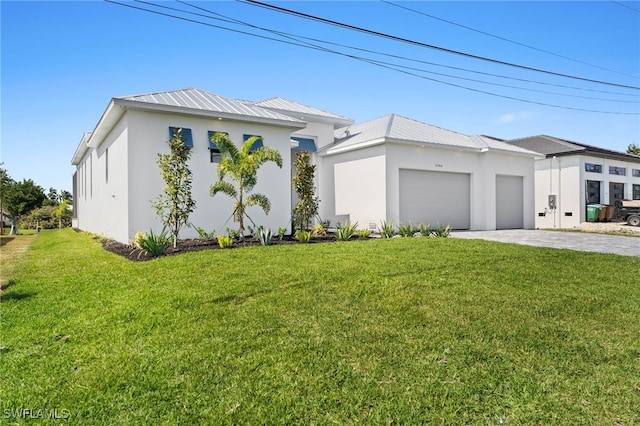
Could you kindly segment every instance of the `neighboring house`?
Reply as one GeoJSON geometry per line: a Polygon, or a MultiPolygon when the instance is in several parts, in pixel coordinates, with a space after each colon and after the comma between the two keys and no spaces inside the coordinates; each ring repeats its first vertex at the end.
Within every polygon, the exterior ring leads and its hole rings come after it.
{"type": "MultiPolygon", "coordinates": [[[[209,138],[215,132],[226,132],[238,145],[252,135],[262,136],[262,143],[278,150],[283,158],[283,168],[267,162],[259,171],[256,192],[264,193],[271,201],[271,212],[267,216],[258,208],[250,208],[248,213],[256,224],[274,229],[291,226],[291,212],[296,200],[291,183],[296,150],[309,150],[316,165],[317,193],[320,199],[320,217],[333,223],[358,222],[361,228],[375,228],[383,221],[451,225],[455,229],[534,228],[534,162],[536,153],[485,136],[467,136],[395,115],[391,115],[357,125],[349,118],[280,98],[251,102],[227,98],[193,88],[113,98],[92,132],[84,134],[71,162],[76,166],[73,183],[74,195],[73,226],[126,243],[139,231],[162,229],[152,204],[161,192],[163,184],[156,161],[159,153],[168,153],[167,142],[173,129],[180,127],[193,150],[189,165],[193,173],[193,195],[198,206],[189,219],[193,225],[221,233],[238,225],[231,220],[232,200],[223,194],[210,197],[209,188],[216,180],[220,153],[209,138]]],[[[184,229],[180,238],[197,237],[195,229],[184,229]]]]}
{"type": "Polygon", "coordinates": [[[597,204],[614,206],[616,200],[627,199],[640,200],[640,156],[600,148],[576,142],[544,135],[540,135],[507,141],[509,144],[544,154],[544,158],[536,161],[536,194],[535,198],[536,228],[567,228],[574,227],[587,220],[587,204],[597,204]]]}
{"type": "Polygon", "coordinates": [[[484,136],[468,136],[400,116],[393,114],[336,130],[334,143],[321,149],[318,153],[320,176],[320,198],[322,202],[321,217],[342,222],[358,222],[360,227],[376,229],[382,220],[395,223],[429,224],[433,227],[450,224],[453,229],[487,230],[534,227],[534,160],[538,154],[484,136]]]}

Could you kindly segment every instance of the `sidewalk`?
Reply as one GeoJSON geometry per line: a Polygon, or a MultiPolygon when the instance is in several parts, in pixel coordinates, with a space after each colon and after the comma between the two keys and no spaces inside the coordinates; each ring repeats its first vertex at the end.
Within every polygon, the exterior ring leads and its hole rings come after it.
{"type": "Polygon", "coordinates": [[[527,230],[518,229],[514,230],[478,231],[455,231],[450,234],[455,238],[478,239],[527,245],[592,252],[608,253],[626,256],[633,256],[640,257],[640,237],[607,235],[576,232],[549,231],[543,230],[527,230]]]}

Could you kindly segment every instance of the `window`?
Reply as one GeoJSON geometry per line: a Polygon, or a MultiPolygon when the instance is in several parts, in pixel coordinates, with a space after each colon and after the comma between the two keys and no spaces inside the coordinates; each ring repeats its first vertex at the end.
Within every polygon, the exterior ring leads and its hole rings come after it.
{"type": "Polygon", "coordinates": [[[632,176],[635,177],[640,177],[640,169],[632,169],[632,176]]]}
{"type": "Polygon", "coordinates": [[[611,166],[609,168],[609,174],[612,175],[626,176],[626,168],[623,167],[611,166]]]}
{"type": "Polygon", "coordinates": [[[640,200],[640,185],[636,184],[635,183],[632,187],[632,196],[633,200],[640,200]]]}
{"type": "Polygon", "coordinates": [[[250,152],[256,151],[258,149],[263,146],[263,141],[261,136],[244,134],[243,137],[243,142],[245,142],[252,137],[256,137],[258,138],[251,147],[250,152]]]}
{"type": "Polygon", "coordinates": [[[186,128],[174,127],[169,127],[169,136],[171,139],[174,135],[174,134],[177,129],[182,129],[182,134],[185,145],[185,146],[193,148],[193,142],[191,129],[186,128]]]}
{"type": "Polygon", "coordinates": [[[304,151],[315,152],[316,148],[314,139],[309,138],[295,137],[291,137],[291,139],[298,142],[298,147],[292,149],[295,151],[304,151]]]}
{"type": "Polygon", "coordinates": [[[585,171],[587,172],[598,173],[602,173],[602,165],[589,163],[585,163],[585,171]]]}
{"type": "Polygon", "coordinates": [[[221,133],[227,136],[229,134],[225,132],[209,131],[208,132],[209,147],[210,155],[210,163],[216,163],[221,162],[222,156],[220,151],[213,140],[214,135],[217,133],[221,133]]]}

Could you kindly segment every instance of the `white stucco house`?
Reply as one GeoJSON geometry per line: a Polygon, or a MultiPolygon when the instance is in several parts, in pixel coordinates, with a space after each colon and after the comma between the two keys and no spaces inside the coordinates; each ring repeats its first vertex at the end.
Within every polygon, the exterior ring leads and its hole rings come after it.
{"type": "MultiPolygon", "coordinates": [[[[216,181],[219,153],[210,141],[213,132],[226,132],[238,145],[251,136],[261,136],[262,143],[278,150],[283,156],[283,168],[267,162],[260,170],[256,191],[266,194],[273,207],[267,216],[258,207],[249,213],[257,224],[270,228],[289,227],[295,196],[291,191],[292,165],[296,150],[309,150],[316,165],[317,192],[320,198],[320,218],[334,222],[358,222],[360,227],[376,228],[381,221],[441,224],[451,224],[454,229],[534,228],[535,224],[534,192],[535,160],[540,155],[526,149],[484,136],[468,136],[395,115],[390,115],[359,124],[346,117],[280,98],[251,102],[223,97],[195,88],[186,89],[112,98],[92,132],[84,134],[73,156],[74,227],[126,243],[139,231],[162,230],[151,203],[159,196],[163,185],[156,161],[158,153],[168,153],[167,142],[173,129],[180,127],[193,149],[190,164],[193,175],[193,193],[197,206],[189,220],[196,226],[219,232],[237,226],[231,221],[232,200],[221,194],[211,197],[208,189],[216,181]]],[[[184,229],[180,238],[192,238],[198,235],[194,229],[184,229]]]]}
{"type": "Polygon", "coordinates": [[[640,200],[640,156],[600,148],[576,142],[545,135],[540,135],[506,141],[512,145],[542,153],[544,157],[536,161],[535,168],[536,192],[535,196],[536,228],[569,228],[574,227],[587,220],[587,205],[594,204],[615,206],[615,200],[628,199],[640,200]]]}

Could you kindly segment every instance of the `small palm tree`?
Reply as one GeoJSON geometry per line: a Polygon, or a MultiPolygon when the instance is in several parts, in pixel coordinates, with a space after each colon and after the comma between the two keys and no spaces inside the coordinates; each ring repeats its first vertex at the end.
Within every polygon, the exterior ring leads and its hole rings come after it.
{"type": "Polygon", "coordinates": [[[244,220],[245,216],[255,225],[246,212],[247,207],[254,206],[260,206],[267,215],[270,210],[270,202],[265,195],[257,193],[249,194],[257,183],[257,171],[265,163],[271,161],[276,163],[278,167],[282,169],[282,158],[279,152],[273,148],[266,146],[262,146],[252,151],[253,146],[261,137],[254,136],[245,141],[239,150],[225,133],[216,133],[212,136],[212,140],[220,151],[222,158],[218,166],[218,181],[210,187],[210,195],[215,196],[219,191],[235,199],[233,214],[233,220],[239,224],[239,234],[241,239],[244,235],[244,220]],[[225,177],[229,177],[231,181],[226,181],[225,177]]]}

